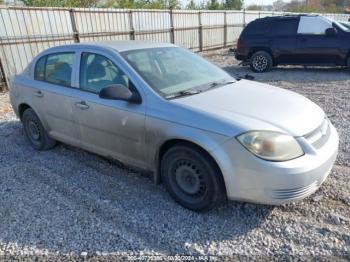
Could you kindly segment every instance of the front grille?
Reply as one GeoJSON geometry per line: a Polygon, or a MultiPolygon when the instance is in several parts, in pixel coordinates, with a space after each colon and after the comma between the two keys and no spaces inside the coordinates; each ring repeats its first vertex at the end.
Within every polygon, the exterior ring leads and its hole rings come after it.
{"type": "Polygon", "coordinates": [[[306,139],[307,139],[312,146],[317,149],[321,148],[328,140],[330,136],[331,129],[330,128],[330,123],[328,119],[326,118],[325,118],[321,125],[313,131],[303,137],[306,139]]]}
{"type": "Polygon", "coordinates": [[[318,183],[316,180],[315,182],[307,186],[297,188],[289,189],[285,189],[273,190],[272,193],[272,198],[282,200],[298,198],[306,196],[314,192],[318,187],[318,183]]]}

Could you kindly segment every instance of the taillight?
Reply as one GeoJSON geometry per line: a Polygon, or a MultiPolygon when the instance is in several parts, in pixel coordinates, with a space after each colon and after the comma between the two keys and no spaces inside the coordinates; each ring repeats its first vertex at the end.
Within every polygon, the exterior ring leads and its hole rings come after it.
{"type": "Polygon", "coordinates": [[[240,49],[241,45],[241,42],[240,37],[237,42],[237,44],[236,49],[240,49]]]}

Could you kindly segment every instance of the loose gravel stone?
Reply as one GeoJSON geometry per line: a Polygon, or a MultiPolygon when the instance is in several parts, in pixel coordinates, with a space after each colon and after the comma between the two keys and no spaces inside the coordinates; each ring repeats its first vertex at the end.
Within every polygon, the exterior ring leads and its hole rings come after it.
{"type": "Polygon", "coordinates": [[[254,74],[245,67],[241,67],[227,51],[204,53],[209,58],[233,75],[253,75],[257,81],[273,84],[303,94],[323,108],[340,133],[340,150],[338,159],[329,177],[315,195],[298,202],[276,207],[235,202],[229,202],[207,213],[195,213],[181,207],[173,201],[162,186],[154,185],[150,176],[127,168],[114,162],[76,148],[62,144],[49,151],[37,152],[31,148],[25,138],[21,124],[9,108],[8,94],[0,94],[0,255],[9,257],[20,256],[48,256],[60,260],[90,258],[109,260],[116,258],[145,255],[201,255],[226,256],[227,261],[239,255],[257,259],[273,256],[283,257],[290,254],[304,259],[313,256],[330,260],[335,257],[347,260],[350,256],[350,196],[350,123],[350,73],[343,69],[288,67],[281,67],[264,74],[254,74]]]}

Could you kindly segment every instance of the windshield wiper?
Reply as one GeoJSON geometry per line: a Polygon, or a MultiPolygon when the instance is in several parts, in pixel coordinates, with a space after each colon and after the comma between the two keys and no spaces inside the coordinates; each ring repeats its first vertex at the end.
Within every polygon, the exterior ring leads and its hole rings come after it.
{"type": "Polygon", "coordinates": [[[193,95],[203,92],[200,90],[187,90],[185,91],[181,91],[171,94],[165,96],[166,99],[170,99],[182,97],[187,96],[193,95]]]}
{"type": "Polygon", "coordinates": [[[229,80],[231,81],[223,81],[217,82],[219,81],[212,82],[207,85],[207,88],[201,90],[203,91],[207,91],[207,90],[221,86],[223,86],[231,84],[236,82],[236,79],[235,81],[229,80]]]}

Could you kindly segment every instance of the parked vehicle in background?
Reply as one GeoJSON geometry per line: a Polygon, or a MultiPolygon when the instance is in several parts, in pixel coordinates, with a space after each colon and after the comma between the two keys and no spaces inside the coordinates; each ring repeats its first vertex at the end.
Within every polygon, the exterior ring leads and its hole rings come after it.
{"type": "Polygon", "coordinates": [[[198,211],[208,210],[227,198],[267,204],[279,204],[304,198],[318,189],[328,175],[337,156],[338,134],[321,108],[304,97],[290,91],[247,80],[236,80],[225,71],[187,50],[168,44],[127,41],[77,44],[51,48],[38,55],[23,72],[12,79],[10,92],[13,109],[22,122],[29,142],[37,150],[51,149],[58,140],[113,159],[154,172],[155,181],[162,181],[173,198],[184,207],[198,211]]]}
{"type": "Polygon", "coordinates": [[[298,15],[296,16],[287,16],[267,17],[255,20],[248,24],[239,37],[235,54],[236,59],[240,60],[250,65],[251,70],[255,72],[265,72],[270,70],[273,66],[282,65],[301,65],[334,66],[345,66],[350,67],[350,60],[349,56],[350,48],[350,29],[342,24],[325,17],[314,15],[298,15]]]}
{"type": "Polygon", "coordinates": [[[341,22],[342,25],[349,29],[350,29],[350,22],[341,22]]]}

